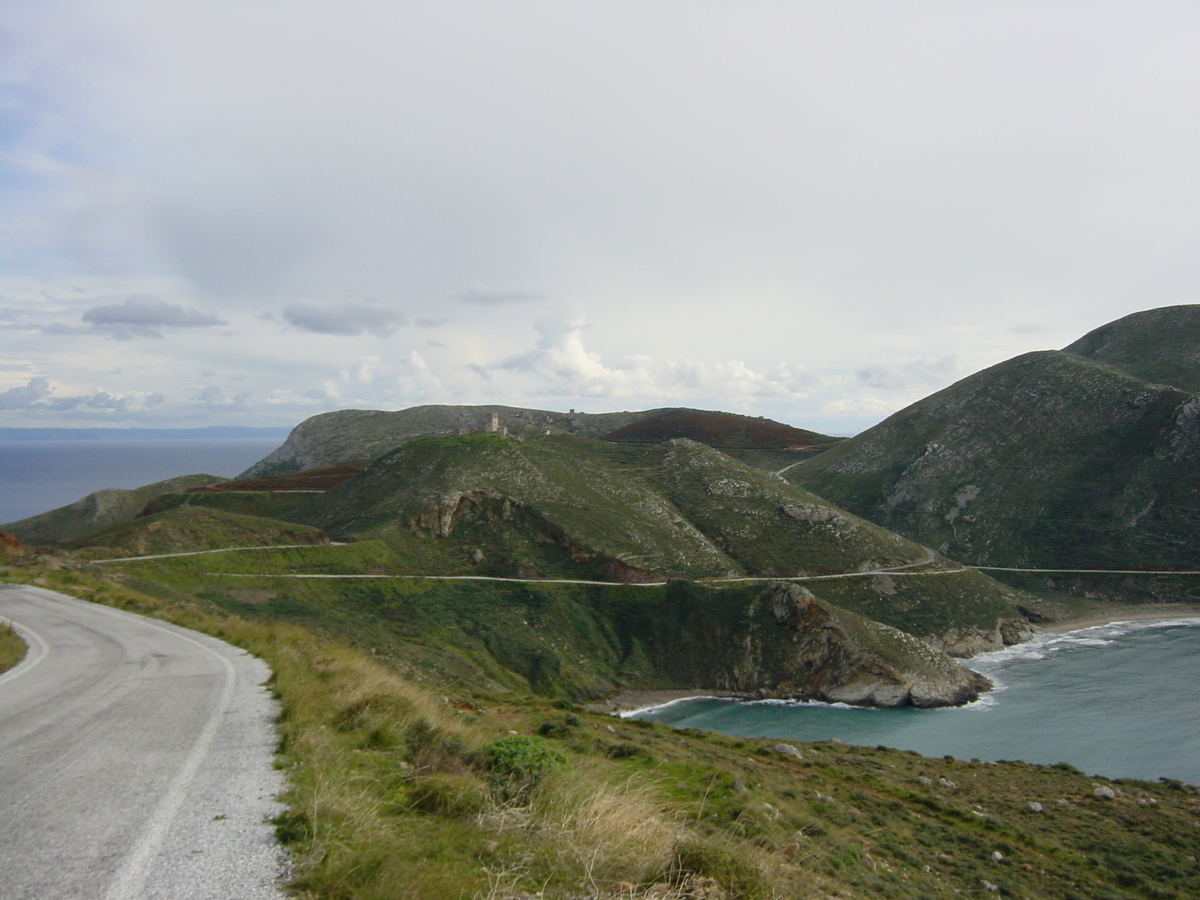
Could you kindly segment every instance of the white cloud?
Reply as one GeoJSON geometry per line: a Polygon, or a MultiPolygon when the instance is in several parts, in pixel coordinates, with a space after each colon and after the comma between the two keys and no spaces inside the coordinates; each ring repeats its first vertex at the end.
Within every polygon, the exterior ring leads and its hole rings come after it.
{"type": "MultiPolygon", "coordinates": [[[[1200,7],[1186,4],[895,4],[633,2],[483,4],[464,17],[454,4],[155,3],[121,0],[100,4],[27,4],[3,22],[0,89],[0,359],[29,361],[21,377],[52,371],[62,397],[165,395],[137,423],[269,420],[282,424],[342,402],[393,406],[431,399],[660,405],[681,402],[749,409],[804,425],[808,416],[844,416],[858,424],[956,376],[1029,350],[1065,345],[1090,328],[1138,309],[1200,298],[1200,187],[1194,161],[1200,153],[1200,7]],[[553,311],[558,298],[577,298],[589,322],[553,311]],[[355,368],[368,355],[380,358],[368,377],[355,368]],[[102,341],[166,335],[170,341],[102,341]]],[[[22,422],[50,422],[51,407],[32,405],[22,422]]]]}
{"type": "Polygon", "coordinates": [[[90,394],[70,396],[55,396],[55,389],[45,375],[32,378],[26,385],[12,388],[0,393],[0,410],[43,411],[61,414],[89,415],[95,413],[120,413],[145,412],[164,403],[166,398],[162,393],[137,392],[119,395],[102,390],[97,390],[90,394]]]}

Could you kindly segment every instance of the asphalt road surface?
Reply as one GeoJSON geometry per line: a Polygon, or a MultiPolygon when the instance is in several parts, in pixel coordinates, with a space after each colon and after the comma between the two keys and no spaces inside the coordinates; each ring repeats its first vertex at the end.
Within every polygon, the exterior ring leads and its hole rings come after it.
{"type": "Polygon", "coordinates": [[[11,621],[30,647],[26,659],[0,677],[0,899],[5,900],[283,900],[279,884],[285,861],[267,820],[281,809],[275,798],[284,786],[273,766],[275,707],[263,684],[269,673],[262,661],[208,636],[37,588],[0,584],[0,618],[11,621]]]}

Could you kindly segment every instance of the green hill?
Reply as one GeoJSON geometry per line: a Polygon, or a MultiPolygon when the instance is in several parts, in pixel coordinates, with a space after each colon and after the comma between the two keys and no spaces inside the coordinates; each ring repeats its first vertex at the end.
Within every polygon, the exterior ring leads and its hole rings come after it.
{"type": "Polygon", "coordinates": [[[133,555],[164,554],[250,546],[267,546],[283,544],[312,544],[327,543],[327,538],[317,529],[303,525],[197,506],[184,506],[113,525],[66,545],[72,549],[94,548],[105,552],[91,555],[133,555]]]}
{"type": "Polygon", "coordinates": [[[0,530],[15,534],[22,543],[43,546],[55,546],[79,540],[97,531],[132,520],[139,516],[149,503],[162,495],[185,491],[192,488],[219,484],[227,479],[206,475],[190,475],[177,477],[130,490],[118,489],[105,489],[92,493],[69,505],[0,526],[0,530]]]}
{"type": "Polygon", "coordinates": [[[278,449],[237,477],[245,479],[284,474],[346,462],[367,462],[414,438],[447,436],[486,431],[492,424],[513,434],[573,433],[597,437],[655,412],[624,412],[599,414],[567,413],[502,406],[465,406],[429,405],[394,411],[366,410],[340,410],[311,417],[298,425],[278,449]]]}
{"type": "MultiPolygon", "coordinates": [[[[899,412],[877,426],[788,471],[788,478],[864,517],[957,559],[978,565],[1075,569],[1200,569],[1200,546],[1195,539],[1200,520],[1200,400],[1190,393],[1190,385],[1200,381],[1200,368],[1190,362],[1200,331],[1200,306],[1138,313],[1093,332],[1064,350],[1025,354],[971,376],[899,412]]],[[[1055,581],[1060,586],[1076,585],[1126,598],[1178,591],[1178,583],[1158,584],[1137,576],[1123,582],[1105,577],[1055,581]]]]}

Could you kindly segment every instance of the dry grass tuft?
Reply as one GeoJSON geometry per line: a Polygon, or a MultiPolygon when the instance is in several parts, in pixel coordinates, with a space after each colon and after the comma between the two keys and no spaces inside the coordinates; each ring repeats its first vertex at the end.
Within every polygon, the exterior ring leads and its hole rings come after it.
{"type": "Polygon", "coordinates": [[[590,888],[622,882],[638,883],[657,878],[667,870],[683,827],[665,811],[653,788],[633,778],[614,784],[581,778],[579,774],[566,772],[549,780],[535,792],[531,806],[531,821],[536,828],[545,864],[558,871],[574,871],[590,888]]]}

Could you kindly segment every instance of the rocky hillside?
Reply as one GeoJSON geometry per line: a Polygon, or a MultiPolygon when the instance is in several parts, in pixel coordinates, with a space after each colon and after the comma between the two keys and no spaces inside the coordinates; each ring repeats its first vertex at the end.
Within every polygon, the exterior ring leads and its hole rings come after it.
{"type": "Polygon", "coordinates": [[[783,467],[840,439],[761,418],[718,412],[679,408],[594,414],[550,411],[499,406],[457,406],[431,405],[396,411],[342,410],[311,417],[296,427],[280,447],[238,477],[248,479],[287,474],[340,463],[364,464],[412,439],[492,432],[524,437],[570,434],[628,443],[656,443],[675,438],[687,438],[725,450],[737,451],[749,461],[767,469],[783,467]]]}
{"type": "Polygon", "coordinates": [[[486,431],[493,428],[517,435],[533,435],[568,432],[598,437],[655,412],[621,412],[600,414],[566,413],[501,406],[462,406],[430,405],[395,411],[363,410],[340,410],[311,417],[296,427],[278,449],[237,477],[244,478],[280,475],[343,462],[367,462],[415,438],[443,436],[486,431]]]}
{"type": "Polygon", "coordinates": [[[480,434],[461,437],[412,441],[375,461],[367,470],[310,502],[306,521],[345,538],[379,536],[402,542],[414,537],[443,546],[467,573],[499,563],[510,576],[520,565],[543,574],[589,571],[593,576],[640,573],[645,578],[697,578],[745,575],[816,574],[922,562],[927,550],[830,505],[806,491],[695,442],[680,439],[649,447],[623,447],[566,434],[530,440],[480,434]],[[560,550],[562,569],[548,555],[560,550]]]}
{"type": "Polygon", "coordinates": [[[239,614],[302,611],[311,625],[314,605],[297,602],[298,592],[312,593],[339,623],[348,612],[376,645],[389,629],[404,630],[406,647],[476,685],[595,697],[631,684],[727,690],[753,696],[796,697],[882,706],[959,704],[975,697],[987,684],[941,652],[964,655],[1022,640],[1044,612],[1037,598],[962,568],[931,550],[836,507],[778,476],[749,466],[699,442],[679,438],[651,445],[620,444],[569,434],[472,433],[460,436],[410,439],[357,472],[352,468],[316,470],[312,478],[266,477],[199,490],[187,480],[142,488],[121,515],[79,537],[53,536],[85,560],[231,548],[306,545],[294,550],[173,557],[161,565],[190,573],[187,589],[213,599],[228,596],[239,614]],[[302,574],[384,578],[367,599],[357,581],[297,581],[302,574]],[[266,608],[241,609],[241,595],[258,597],[266,608]],[[488,579],[522,582],[485,592],[488,579]],[[556,579],[587,587],[578,597],[556,579]],[[788,577],[808,580],[805,586],[777,582],[788,577]],[[413,575],[450,579],[413,583],[413,575]],[[321,548],[329,536],[346,543],[321,548]]]}
{"type": "Polygon", "coordinates": [[[1191,392],[1200,385],[1200,305],[1138,313],[1094,331],[1063,350],[1025,354],[971,376],[899,412],[877,426],[788,471],[787,477],[845,508],[958,559],[974,564],[1042,568],[1150,569],[1200,568],[1200,502],[1200,399],[1191,392]]]}

